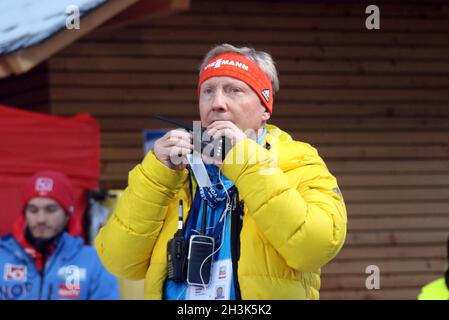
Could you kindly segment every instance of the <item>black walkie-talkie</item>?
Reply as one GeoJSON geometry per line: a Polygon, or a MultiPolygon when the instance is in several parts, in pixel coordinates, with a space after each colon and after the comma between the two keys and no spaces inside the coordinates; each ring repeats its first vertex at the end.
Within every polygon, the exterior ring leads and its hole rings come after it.
{"type": "Polygon", "coordinates": [[[198,150],[194,150],[209,157],[219,161],[224,161],[227,154],[232,147],[232,143],[230,139],[224,136],[219,138],[213,139],[213,137],[208,135],[206,127],[200,127],[200,129],[196,132],[193,127],[186,124],[177,120],[168,118],[164,116],[158,115],[154,115],[151,117],[180,127],[192,133],[192,143],[194,146],[194,148],[201,148],[198,150]]]}
{"type": "Polygon", "coordinates": [[[167,246],[168,273],[168,279],[176,281],[185,281],[187,276],[187,270],[186,266],[187,258],[187,242],[184,238],[183,225],[183,201],[179,199],[179,211],[178,228],[172,239],[168,241],[167,246]]]}

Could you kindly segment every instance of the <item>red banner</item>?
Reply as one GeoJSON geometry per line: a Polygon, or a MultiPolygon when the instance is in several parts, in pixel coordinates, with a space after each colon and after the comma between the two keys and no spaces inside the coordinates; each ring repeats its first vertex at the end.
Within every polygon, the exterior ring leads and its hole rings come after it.
{"type": "MultiPolygon", "coordinates": [[[[76,205],[73,222],[80,225],[87,205],[86,190],[97,188],[100,174],[99,137],[99,126],[96,120],[88,114],[82,114],[71,117],[65,117],[36,113],[8,107],[0,105],[0,235],[11,231],[12,225],[22,213],[19,199],[21,186],[27,177],[40,170],[57,170],[65,173],[72,181],[76,198],[76,205]]],[[[80,232],[80,228],[74,228],[74,233],[80,232]]]]}

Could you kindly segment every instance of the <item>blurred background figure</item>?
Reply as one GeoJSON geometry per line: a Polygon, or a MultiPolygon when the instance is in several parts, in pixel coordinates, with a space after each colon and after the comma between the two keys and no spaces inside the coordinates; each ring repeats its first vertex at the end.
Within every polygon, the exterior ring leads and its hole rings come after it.
{"type": "Polygon", "coordinates": [[[71,223],[74,210],[75,199],[70,180],[65,174],[55,171],[42,171],[37,173],[26,182],[22,191],[21,209],[23,213],[14,226],[12,233],[0,238],[0,295],[0,300],[43,299],[119,299],[119,287],[116,279],[105,270],[92,247],[84,245],[83,239],[69,234],[76,224],[71,223]]]}
{"type": "Polygon", "coordinates": [[[443,278],[436,279],[423,287],[418,297],[418,300],[449,300],[449,239],[448,237],[447,246],[447,257],[448,261],[443,278]]]}

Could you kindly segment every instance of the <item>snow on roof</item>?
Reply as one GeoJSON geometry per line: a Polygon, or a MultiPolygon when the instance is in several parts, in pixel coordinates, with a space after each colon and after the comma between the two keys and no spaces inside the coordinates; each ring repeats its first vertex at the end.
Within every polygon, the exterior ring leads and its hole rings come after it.
{"type": "Polygon", "coordinates": [[[81,18],[90,11],[105,3],[108,0],[0,0],[0,55],[8,53],[37,44],[50,37],[57,32],[66,27],[66,19],[70,16],[66,12],[66,8],[71,5],[76,5],[79,9],[81,18]]]}

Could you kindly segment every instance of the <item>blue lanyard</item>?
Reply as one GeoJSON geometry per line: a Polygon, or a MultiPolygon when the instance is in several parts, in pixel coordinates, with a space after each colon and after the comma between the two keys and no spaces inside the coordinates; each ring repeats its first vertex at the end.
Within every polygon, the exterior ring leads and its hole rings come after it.
{"type": "MultiPolygon", "coordinates": [[[[224,208],[220,215],[218,222],[216,224],[216,214],[217,208],[213,208],[207,207],[207,211],[206,214],[207,218],[206,231],[206,235],[213,237],[218,248],[221,242],[223,234],[223,229],[228,212],[224,214],[224,210],[226,210],[226,203],[224,208]],[[211,231],[213,228],[213,232],[211,231]]],[[[200,217],[200,213],[202,214],[204,203],[197,189],[195,196],[191,209],[190,208],[189,218],[186,224],[185,231],[185,239],[188,240],[193,233],[192,230],[200,230],[199,221],[201,221],[200,217]]],[[[231,191],[232,187],[228,192],[230,197],[232,198],[234,192],[231,191]]]]}
{"type": "MultiPolygon", "coordinates": [[[[231,214],[228,212],[226,212],[223,217],[224,210],[226,210],[226,204],[224,204],[224,208],[221,214],[217,224],[215,220],[217,208],[210,208],[208,205],[206,212],[207,219],[206,230],[206,235],[213,237],[215,241],[217,248],[220,246],[222,239],[224,225],[228,214],[231,214]],[[213,228],[213,232],[209,231],[213,228]]],[[[197,188],[192,206],[190,210],[189,217],[186,225],[185,238],[188,240],[192,234],[192,230],[199,230],[201,229],[198,223],[200,212],[202,215],[204,203],[199,193],[199,188],[197,188]]],[[[233,206],[235,186],[231,185],[227,190],[228,194],[231,199],[231,208],[233,206]]],[[[256,142],[261,145],[267,134],[267,130],[264,128],[262,133],[259,137],[256,142]]],[[[222,186],[225,188],[227,186],[222,186]]],[[[222,181],[225,179],[221,179],[222,181]]]]}

